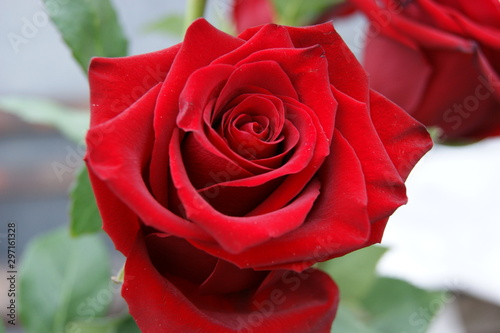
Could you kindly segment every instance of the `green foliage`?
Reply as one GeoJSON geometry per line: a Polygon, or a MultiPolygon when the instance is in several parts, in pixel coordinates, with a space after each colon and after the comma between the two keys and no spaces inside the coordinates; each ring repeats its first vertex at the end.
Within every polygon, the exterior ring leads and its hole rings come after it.
{"type": "Polygon", "coordinates": [[[292,26],[297,26],[310,25],[328,8],[336,4],[344,2],[344,0],[272,0],[272,1],[277,12],[280,24],[292,26]]]}
{"type": "Polygon", "coordinates": [[[421,289],[401,280],[389,278],[378,278],[375,285],[370,291],[362,300],[362,304],[371,316],[368,320],[371,327],[381,332],[401,332],[414,333],[425,332],[439,309],[448,302],[449,298],[444,292],[432,292],[421,289]]]}
{"type": "Polygon", "coordinates": [[[72,239],[66,229],[60,229],[48,234],[40,236],[30,242],[24,254],[19,273],[19,296],[20,316],[23,326],[28,333],[50,332],[64,332],[70,322],[77,320],[89,321],[105,313],[112,298],[118,288],[113,286],[110,280],[110,264],[106,248],[102,239],[97,236],[88,236],[72,239]]]}
{"type": "Polygon", "coordinates": [[[378,246],[375,246],[353,252],[346,256],[322,264],[321,268],[332,276],[338,285],[341,286],[342,299],[349,300],[358,300],[364,295],[368,293],[377,280],[376,266],[378,262],[387,250],[386,248],[378,246]]]}
{"type": "Polygon", "coordinates": [[[71,322],[68,326],[70,332],[87,333],[141,333],[135,322],[131,316],[127,314],[125,316],[117,318],[99,318],[92,321],[81,321],[71,322]]]}
{"type": "Polygon", "coordinates": [[[165,34],[173,35],[178,37],[182,37],[184,32],[184,16],[177,14],[172,14],[161,18],[148,24],[144,28],[144,32],[149,33],[155,32],[165,34]]]}
{"type": "Polygon", "coordinates": [[[101,318],[90,322],[84,321],[80,321],[72,322],[67,325],[67,332],[91,333],[118,333],[116,330],[116,325],[114,321],[101,318]]]}
{"type": "Polygon", "coordinates": [[[337,312],[332,329],[332,333],[386,333],[384,332],[380,332],[369,327],[367,323],[361,319],[364,314],[357,313],[349,307],[345,306],[342,300],[337,312]]]}
{"type": "Polygon", "coordinates": [[[69,1],[51,0],[43,0],[48,13],[50,17],[60,32],[65,42],[71,50],[75,58],[86,74],[90,60],[93,56],[111,57],[119,57],[127,55],[127,41],[121,28],[116,14],[110,0],[73,0],[69,1]]]}
{"type": "Polygon", "coordinates": [[[78,175],[71,191],[70,216],[70,231],[72,236],[77,236],[100,231],[102,227],[102,222],[90,181],[87,169],[88,168],[84,167],[78,172],[78,175]]]}
{"type": "Polygon", "coordinates": [[[202,17],[204,16],[207,0],[187,0],[186,10],[184,20],[184,28],[187,29],[192,22],[198,18],[202,17]]]}
{"type": "Polygon", "coordinates": [[[398,333],[402,332],[409,333],[421,333],[427,330],[432,320],[441,307],[448,302],[447,294],[440,291],[431,292],[421,289],[401,280],[377,276],[375,268],[386,249],[378,246],[372,246],[329,261],[321,264],[320,268],[330,274],[340,287],[341,300],[338,313],[332,328],[332,333],[398,333]]]}
{"type": "Polygon", "coordinates": [[[118,323],[117,328],[117,333],[139,333],[141,332],[133,318],[129,315],[127,315],[123,320],[118,323]]]}
{"type": "Polygon", "coordinates": [[[89,115],[88,111],[64,106],[58,103],[42,98],[11,96],[2,96],[0,99],[0,110],[13,114],[28,122],[52,126],[56,128],[69,138],[77,142],[82,142],[89,125],[89,115]]]}

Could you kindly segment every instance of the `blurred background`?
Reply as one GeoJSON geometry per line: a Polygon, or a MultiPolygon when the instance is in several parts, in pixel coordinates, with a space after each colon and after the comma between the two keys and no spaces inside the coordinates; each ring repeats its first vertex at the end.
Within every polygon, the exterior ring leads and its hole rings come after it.
{"type": "MultiPolygon", "coordinates": [[[[452,296],[443,301],[443,309],[432,325],[431,333],[500,333],[500,139],[490,139],[470,146],[458,147],[436,146],[417,166],[407,182],[409,204],[399,209],[389,222],[383,244],[391,248],[378,267],[381,274],[406,279],[420,287],[445,289],[453,292],[452,296]]],[[[64,138],[54,128],[26,123],[17,117],[0,111],[0,243],[2,251],[0,266],[6,263],[5,247],[7,224],[13,222],[17,224],[17,246],[18,260],[22,261],[22,249],[34,236],[68,222],[68,191],[79,162],[78,146],[64,138]],[[72,168],[61,174],[54,170],[56,163],[68,164],[68,159],[72,168]]],[[[1,0],[0,9],[0,95],[32,96],[49,98],[71,106],[88,108],[88,89],[85,76],[71,56],[56,30],[46,16],[40,0],[1,0]],[[12,33],[23,37],[23,43],[12,44],[12,33]]],[[[184,2],[149,0],[142,1],[122,0],[114,2],[119,18],[130,41],[129,54],[139,54],[164,48],[180,41],[179,37],[144,32],[147,24],[171,13],[184,13],[184,2]]],[[[360,55],[363,43],[365,22],[361,15],[335,21],[335,26],[356,55],[360,55]]],[[[231,7],[231,0],[213,0],[208,2],[208,20],[220,28],[231,7]]],[[[0,286],[3,301],[6,281],[1,277],[0,286]]]]}

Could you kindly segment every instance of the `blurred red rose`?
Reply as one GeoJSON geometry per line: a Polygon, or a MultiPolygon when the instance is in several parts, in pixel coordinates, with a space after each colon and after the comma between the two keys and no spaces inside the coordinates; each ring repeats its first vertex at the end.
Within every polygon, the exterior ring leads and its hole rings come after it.
{"type": "MultiPolygon", "coordinates": [[[[197,295],[190,297],[177,276],[202,283],[208,273],[218,271],[212,264],[216,261],[241,269],[302,271],[314,263],[336,257],[380,241],[388,218],[406,199],[404,181],[416,162],[432,145],[424,127],[398,107],[370,89],[365,72],[330,24],[299,28],[269,25],[247,30],[237,37],[227,35],[200,19],[192,24],[181,44],[149,54],[114,59],[94,58],[89,73],[91,93],[91,125],[87,136],[88,150],[86,160],[105,230],[127,259],[124,293],[132,309],[147,305],[149,296],[143,299],[127,296],[127,289],[140,288],[149,295],[164,289],[166,297],[147,310],[162,313],[181,303],[198,307],[197,295]],[[169,239],[159,241],[157,236],[183,239],[183,244],[212,262],[210,268],[201,268],[186,254],[187,275],[178,271],[162,270],[161,260],[171,257],[169,239]],[[145,272],[153,279],[136,285],[145,272]]],[[[323,293],[329,283],[320,273],[313,273],[320,281],[307,287],[323,293]]],[[[258,296],[265,281],[257,279],[248,285],[258,296]]],[[[334,306],[334,293],[316,304],[334,306]]],[[[135,318],[140,322],[145,311],[132,310],[135,318]]],[[[316,320],[309,315],[302,324],[306,327],[316,320]]],[[[234,294],[245,305],[253,299],[234,294]]],[[[223,301],[216,300],[215,321],[223,301]]],[[[209,317],[211,313],[207,307],[205,312],[190,312],[209,317]]],[[[228,314],[233,312],[236,301],[227,306],[228,314]]],[[[278,276],[279,272],[269,272],[265,275],[278,276]]]]}
{"type": "Polygon", "coordinates": [[[441,127],[444,139],[453,140],[481,139],[490,136],[500,135],[500,2],[496,0],[475,1],[461,0],[432,0],[398,1],[352,0],[369,18],[371,23],[367,33],[367,42],[364,54],[365,67],[370,75],[371,85],[383,94],[397,103],[425,125],[441,127]]]}
{"type": "MultiPolygon", "coordinates": [[[[237,31],[239,33],[249,28],[269,23],[276,23],[279,19],[278,13],[272,0],[234,0],[231,15],[237,31]]],[[[327,22],[334,18],[351,14],[357,10],[355,6],[349,2],[342,2],[331,0],[331,4],[325,3],[319,3],[325,9],[318,11],[316,7],[312,17],[311,13],[303,12],[297,13],[295,20],[301,21],[291,25],[315,24],[327,22]]],[[[303,8],[308,6],[302,3],[299,5],[303,8]]],[[[297,3],[295,3],[290,6],[297,6],[297,3]]]]}
{"type": "Polygon", "coordinates": [[[264,24],[276,22],[276,12],[271,0],[234,0],[232,14],[233,23],[235,23],[237,32],[240,33],[249,28],[262,25],[264,24]]]}

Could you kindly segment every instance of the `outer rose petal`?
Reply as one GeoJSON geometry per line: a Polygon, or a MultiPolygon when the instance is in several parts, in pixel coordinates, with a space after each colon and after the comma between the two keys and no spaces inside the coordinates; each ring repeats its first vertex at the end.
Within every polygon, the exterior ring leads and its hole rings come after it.
{"type": "Polygon", "coordinates": [[[380,94],[372,90],[370,96],[370,112],[373,124],[389,156],[402,179],[406,180],[412,169],[425,153],[432,148],[432,141],[428,132],[421,124],[396,105],[389,102],[387,98],[380,94]]]}
{"type": "Polygon", "coordinates": [[[103,229],[113,241],[116,249],[126,255],[132,247],[140,227],[140,223],[136,214],[121,200],[110,190],[106,183],[100,180],[89,167],[88,170],[92,186],[103,223],[103,229]]]}
{"type": "MultiPolygon", "coordinates": [[[[86,160],[94,180],[98,179],[107,184],[110,191],[140,217],[141,221],[162,231],[180,236],[210,239],[207,235],[195,225],[177,216],[159,204],[151,194],[143,177],[144,170],[146,170],[151,153],[153,140],[152,119],[157,96],[161,85],[157,85],[124,112],[115,118],[90,129],[87,137],[89,145],[86,160]],[[97,141],[88,140],[96,137],[95,133],[102,134],[101,140],[97,141]]],[[[109,231],[120,250],[127,251],[130,247],[131,235],[121,232],[116,224],[127,223],[130,219],[119,221],[115,219],[105,219],[104,224],[105,230],[109,231]]],[[[102,190],[102,182],[96,182],[94,188],[101,210],[105,212],[117,207],[108,205],[108,200],[104,197],[110,192],[102,190]]],[[[124,230],[130,230],[130,224],[124,230]]],[[[105,213],[106,217],[111,215],[105,213]]]]}
{"type": "Polygon", "coordinates": [[[294,332],[298,333],[309,332],[325,333],[329,332],[338,304],[338,289],[329,276],[317,270],[310,270],[301,274],[283,271],[272,272],[259,289],[246,293],[225,295],[209,294],[199,294],[195,291],[185,293],[177,287],[176,283],[183,285],[183,279],[171,274],[171,279],[163,277],[151,263],[143,238],[139,236],[127,260],[125,268],[125,280],[121,293],[128,303],[130,312],[143,333],[171,332],[208,332],[235,333],[247,330],[253,332],[294,332]]]}
{"type": "Polygon", "coordinates": [[[93,58],[89,68],[89,81],[91,93],[91,127],[97,125],[115,117],[125,110],[154,86],[164,80],[177,53],[181,45],[179,44],[166,49],[146,54],[120,58],[93,58]],[[130,70],[134,68],[139,70],[130,70]]]}
{"type": "Polygon", "coordinates": [[[334,28],[332,22],[309,27],[287,27],[290,35],[296,47],[306,47],[316,43],[322,46],[325,51],[325,56],[328,62],[328,68],[330,84],[347,95],[362,102],[367,102],[369,89],[367,74],[340,36],[334,28]]]}
{"type": "Polygon", "coordinates": [[[390,216],[396,208],[407,202],[404,183],[389,157],[373,125],[370,115],[370,106],[356,101],[332,88],[336,97],[339,102],[339,110],[337,118],[337,127],[354,149],[362,167],[367,189],[368,201],[368,213],[371,221],[375,221],[390,216]],[[370,141],[370,146],[365,143],[370,141]]]}
{"type": "Polygon", "coordinates": [[[244,34],[246,43],[232,51],[216,59],[212,64],[217,64],[221,63],[234,65],[238,62],[256,52],[267,49],[282,48],[293,48],[294,46],[286,27],[274,24],[269,24],[256,29],[251,37],[244,34]]]}

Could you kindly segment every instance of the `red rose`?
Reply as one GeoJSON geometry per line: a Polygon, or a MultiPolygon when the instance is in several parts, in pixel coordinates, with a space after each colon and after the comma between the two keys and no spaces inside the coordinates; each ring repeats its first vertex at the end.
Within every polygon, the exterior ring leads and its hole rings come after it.
{"type": "Polygon", "coordinates": [[[240,269],[233,265],[195,248],[186,241],[175,237],[156,233],[151,233],[144,237],[140,236],[128,256],[125,268],[125,278],[122,293],[129,305],[129,310],[142,332],[148,333],[169,332],[233,332],[237,333],[278,332],[302,333],[307,332],[329,332],[337,309],[338,301],[338,289],[329,276],[321,271],[310,269],[301,273],[283,270],[265,271],[256,271],[252,269],[240,269]]]}
{"type": "Polygon", "coordinates": [[[234,0],[232,13],[232,18],[236,26],[236,29],[239,33],[249,28],[269,23],[275,22],[276,18],[276,13],[272,1],[268,0],[234,0]]]}
{"type": "MultiPolygon", "coordinates": [[[[247,301],[264,293],[272,278],[284,274],[278,271],[258,273],[244,269],[301,271],[316,262],[335,257],[380,241],[387,220],[396,208],[406,202],[404,180],[416,162],[432,145],[425,128],[399,108],[369,88],[365,72],[330,24],[299,28],[268,25],[248,30],[236,37],[221,33],[201,18],[192,24],[181,44],[150,54],[114,59],[95,58],[89,70],[92,109],[91,127],[87,136],[88,152],[86,159],[105,229],[119,250],[128,257],[125,272],[126,281],[123,292],[136,319],[150,312],[157,315],[177,306],[183,309],[177,317],[180,323],[196,313],[206,322],[210,316],[220,323],[220,313],[246,312],[247,301]],[[218,272],[215,261],[232,270],[240,268],[235,275],[253,275],[252,282],[244,285],[253,295],[242,298],[241,309],[229,306],[243,296],[239,285],[233,300],[221,301],[210,291],[215,300],[200,313],[202,302],[192,288],[203,284],[210,272],[218,272]],[[178,242],[189,249],[179,251],[178,242]],[[149,297],[155,298],[150,308],[149,297]],[[166,294],[153,296],[161,290],[166,294]]],[[[304,295],[305,306],[312,309],[301,324],[289,319],[294,328],[308,327],[324,314],[325,303],[334,308],[333,293],[324,291],[332,286],[320,272],[314,272],[305,288],[316,290],[314,298],[327,294],[314,303],[304,295]]]]}
{"type": "Polygon", "coordinates": [[[443,131],[443,139],[479,139],[500,134],[500,2],[496,0],[488,0],[477,2],[465,0],[374,1],[350,0],[369,16],[371,24],[367,34],[367,44],[365,50],[365,66],[371,77],[370,82],[373,87],[400,105],[418,120],[429,126],[439,126],[443,131]]]}

